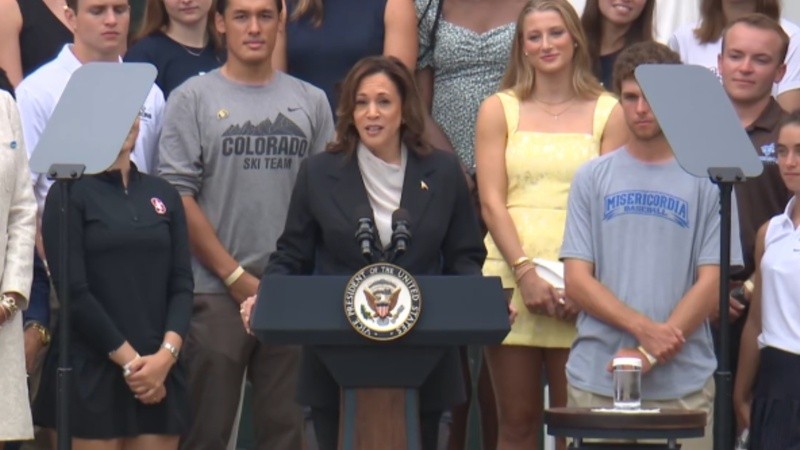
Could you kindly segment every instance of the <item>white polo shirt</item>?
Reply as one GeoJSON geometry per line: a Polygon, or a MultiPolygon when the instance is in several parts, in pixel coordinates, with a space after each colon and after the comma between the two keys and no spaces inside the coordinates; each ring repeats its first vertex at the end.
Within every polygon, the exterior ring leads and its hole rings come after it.
{"type": "MultiPolygon", "coordinates": [[[[27,150],[30,157],[72,74],[82,65],[71,50],[71,44],[66,44],[55,59],[44,65],[24,79],[16,89],[16,95],[21,117],[23,132],[27,150]]],[[[155,173],[158,162],[158,143],[160,135],[165,101],[162,92],[154,83],[140,112],[140,129],[131,158],[142,172],[155,173]]],[[[53,183],[44,174],[32,173],[34,191],[41,215],[48,190],[53,183]]]]}
{"type": "Polygon", "coordinates": [[[793,197],[789,202],[784,213],[770,219],[765,237],[765,251],[760,264],[762,284],[762,331],[758,338],[759,348],[767,346],[800,355],[800,228],[795,228],[791,217],[797,198],[793,197]]]}
{"type": "MultiPolygon", "coordinates": [[[[694,34],[694,30],[699,27],[700,21],[680,27],[668,41],[669,47],[680,55],[681,61],[685,64],[699,65],[707,68],[719,77],[718,64],[718,56],[721,52],[721,39],[715,42],[706,44],[700,44],[694,34]]],[[[800,89],[800,27],[786,19],[781,19],[780,24],[790,38],[790,43],[786,59],[787,70],[781,82],[773,85],[773,96],[795,89],[800,89]]]]}

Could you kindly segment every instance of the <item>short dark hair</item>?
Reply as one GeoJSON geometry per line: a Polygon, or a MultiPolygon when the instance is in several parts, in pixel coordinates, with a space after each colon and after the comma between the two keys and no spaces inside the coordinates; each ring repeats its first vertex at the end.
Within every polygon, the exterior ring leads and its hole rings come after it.
{"type": "Polygon", "coordinates": [[[775,32],[780,37],[781,43],[781,47],[779,50],[779,63],[784,63],[788,52],[790,38],[782,27],[779,22],[762,13],[752,13],[741,16],[731,22],[723,29],[721,37],[722,37],[721,50],[724,54],[726,43],[726,37],[730,29],[737,24],[744,24],[750,27],[762,30],[775,32]]]}
{"type": "Polygon", "coordinates": [[[419,154],[425,154],[431,151],[430,145],[424,140],[425,119],[423,103],[412,74],[400,60],[392,56],[369,56],[358,61],[347,75],[343,83],[336,113],[337,122],[336,127],[336,139],[328,145],[328,150],[334,152],[343,152],[351,154],[355,151],[360,138],[354,122],[354,114],[357,92],[362,81],[367,77],[378,74],[385,74],[392,82],[398,90],[402,104],[402,120],[400,132],[402,142],[406,144],[408,149],[419,154]]]}
{"type": "Polygon", "coordinates": [[[632,45],[621,52],[614,65],[613,72],[613,80],[615,94],[619,95],[623,81],[634,78],[634,72],[637,67],[643,64],[682,64],[679,55],[668,47],[662,44],[654,42],[643,42],[632,45]]]}
{"type": "MultiPolygon", "coordinates": [[[[220,15],[224,15],[224,13],[228,5],[228,0],[216,0],[216,12],[220,14],[220,15]]],[[[278,14],[280,14],[283,9],[283,4],[282,0],[275,0],[278,14]]],[[[78,1],[74,0],[72,1],[78,1]]]]}

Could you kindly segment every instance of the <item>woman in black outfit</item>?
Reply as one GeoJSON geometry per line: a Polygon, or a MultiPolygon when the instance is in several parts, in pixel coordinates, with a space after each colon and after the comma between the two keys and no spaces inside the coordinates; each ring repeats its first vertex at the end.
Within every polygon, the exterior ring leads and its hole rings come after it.
{"type": "MultiPolygon", "coordinates": [[[[187,429],[189,419],[185,379],[178,355],[191,315],[193,283],[185,217],[180,197],[173,187],[161,179],[141,173],[129,160],[138,131],[138,118],[114,163],[105,173],[85,176],[72,185],[69,200],[69,270],[70,310],[72,319],[70,363],[73,370],[70,411],[74,449],[177,450],[179,435],[187,429]]],[[[56,371],[59,343],[54,341],[47,355],[40,392],[34,408],[35,423],[48,428],[55,428],[56,371]]],[[[58,242],[60,197],[57,185],[48,195],[42,221],[44,243],[54,281],[58,284],[61,267],[58,242]]]]}
{"type": "MultiPolygon", "coordinates": [[[[413,241],[395,263],[416,275],[479,275],[485,254],[477,219],[460,165],[455,154],[431,149],[422,139],[424,117],[422,104],[411,74],[395,57],[372,56],[362,59],[350,72],[344,82],[337,113],[336,141],[331,144],[327,152],[310,157],[301,166],[293,192],[284,231],[265,271],[265,275],[296,274],[342,275],[354,273],[366,263],[352,235],[361,209],[371,208],[379,249],[388,248],[390,241],[392,212],[402,207],[409,212],[413,241]]],[[[338,438],[339,387],[311,348],[306,348],[298,382],[299,401],[312,407],[312,417],[321,450],[335,450],[338,438]]],[[[422,449],[436,449],[439,419],[442,411],[464,400],[464,389],[457,349],[451,348],[420,388],[422,449]]],[[[255,298],[250,298],[242,306],[243,319],[247,320],[255,298]]]]}

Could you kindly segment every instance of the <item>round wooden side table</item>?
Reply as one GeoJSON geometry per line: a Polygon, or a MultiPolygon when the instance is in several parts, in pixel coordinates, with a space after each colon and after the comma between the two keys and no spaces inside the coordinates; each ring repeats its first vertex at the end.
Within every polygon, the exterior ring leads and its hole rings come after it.
{"type": "Polygon", "coordinates": [[[701,411],[670,409],[663,409],[657,413],[624,413],[591,411],[595,408],[565,408],[551,408],[545,411],[544,418],[548,434],[553,436],[571,438],[570,449],[609,450],[613,449],[640,450],[668,449],[673,450],[679,449],[678,439],[703,437],[706,423],[706,413],[701,411]],[[610,442],[586,442],[587,439],[593,439],[630,441],[642,439],[664,441],[663,443],[610,442]]]}

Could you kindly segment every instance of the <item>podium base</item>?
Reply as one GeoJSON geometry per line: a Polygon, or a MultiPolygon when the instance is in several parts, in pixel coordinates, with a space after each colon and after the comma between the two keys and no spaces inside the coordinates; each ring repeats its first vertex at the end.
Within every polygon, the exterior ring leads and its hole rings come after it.
{"type": "Polygon", "coordinates": [[[421,444],[418,393],[417,389],[395,388],[346,388],[342,390],[341,403],[339,439],[339,450],[421,450],[421,444]]]}

